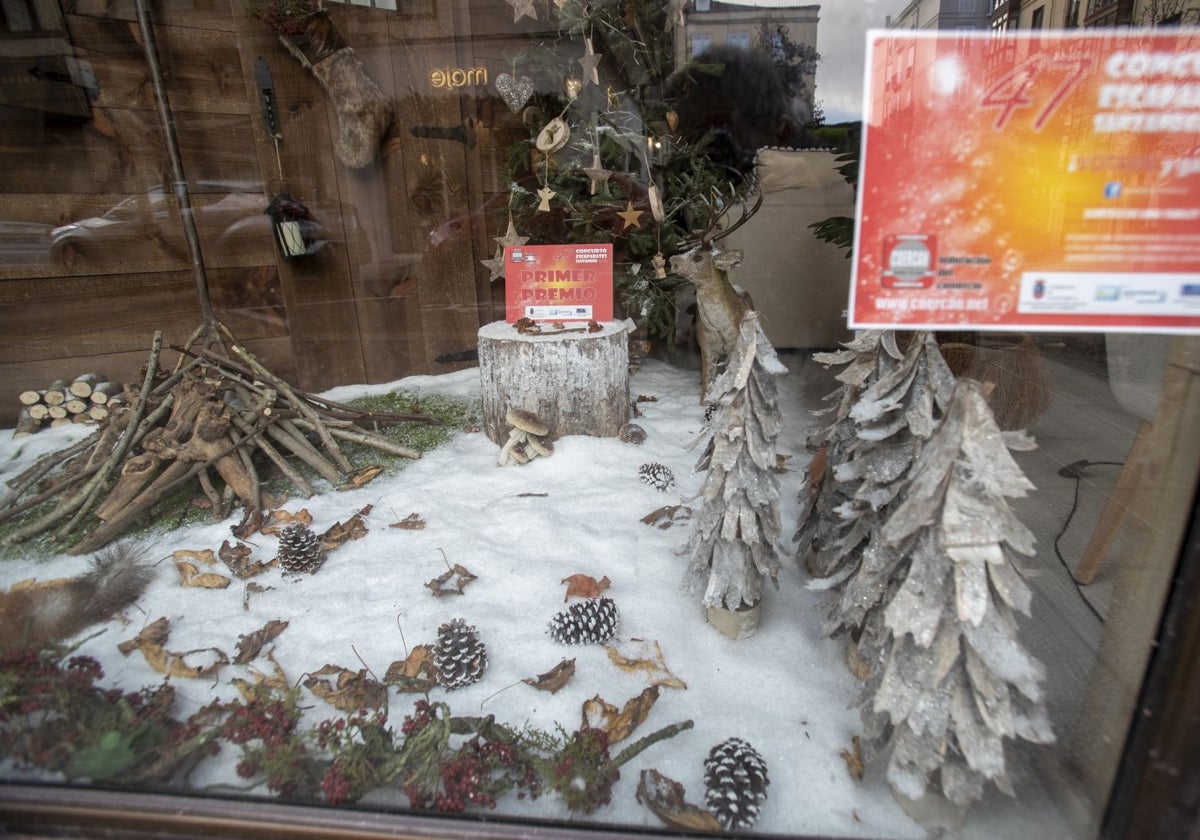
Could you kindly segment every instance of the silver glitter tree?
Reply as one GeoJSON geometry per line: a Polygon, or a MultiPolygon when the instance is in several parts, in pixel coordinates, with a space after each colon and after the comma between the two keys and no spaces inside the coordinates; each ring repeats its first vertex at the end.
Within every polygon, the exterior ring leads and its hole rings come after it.
{"type": "Polygon", "coordinates": [[[711,424],[712,433],[696,470],[709,470],[700,494],[702,501],[689,542],[691,562],[684,579],[684,588],[692,593],[702,590],[704,606],[734,610],[760,602],[764,577],[775,581],[782,556],[776,445],[781,426],[775,376],[787,372],[763,332],[756,312],[749,312],[741,321],[738,341],[725,367],[713,382],[710,391],[716,405],[711,424]]]}
{"type": "Polygon", "coordinates": [[[897,559],[888,575],[894,585],[881,614],[887,632],[881,663],[864,685],[863,715],[868,749],[888,753],[887,779],[894,789],[909,800],[920,800],[933,785],[954,804],[962,807],[979,798],[987,781],[1013,796],[1005,755],[1005,740],[1020,739],[1044,745],[1054,740],[1041,692],[1043,668],[1018,642],[1015,612],[1029,614],[1031,594],[1011,561],[1011,554],[1033,555],[1034,535],[1016,518],[1006,499],[1026,495],[1033,487],[1009,453],[1009,449],[1033,449],[1033,441],[1022,432],[1001,432],[986,401],[986,386],[966,378],[957,383],[948,410],[913,467],[903,497],[871,539],[881,553],[897,559]]]}

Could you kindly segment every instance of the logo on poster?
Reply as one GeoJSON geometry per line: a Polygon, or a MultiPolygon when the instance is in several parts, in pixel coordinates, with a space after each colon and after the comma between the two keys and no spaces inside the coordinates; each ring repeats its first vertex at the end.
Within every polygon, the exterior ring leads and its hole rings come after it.
{"type": "Polygon", "coordinates": [[[883,260],[882,285],[889,288],[929,288],[934,282],[933,266],[936,260],[936,240],[934,236],[922,234],[885,235],[883,246],[883,260]]]}

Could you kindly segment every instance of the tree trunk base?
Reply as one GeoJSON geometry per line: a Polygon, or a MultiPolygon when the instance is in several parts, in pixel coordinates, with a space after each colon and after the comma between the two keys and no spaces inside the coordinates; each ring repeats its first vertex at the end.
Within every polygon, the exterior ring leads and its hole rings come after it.
{"type": "Polygon", "coordinates": [[[741,640],[753,636],[757,631],[760,624],[762,611],[762,600],[752,605],[744,605],[736,609],[732,609],[716,606],[710,606],[706,608],[708,622],[723,635],[735,640],[741,640]]]}
{"type": "Polygon", "coordinates": [[[570,323],[561,332],[546,324],[542,335],[520,333],[513,325],[500,320],[480,328],[478,336],[484,434],[500,446],[508,440],[511,425],[505,419],[510,408],[533,413],[549,427],[549,436],[557,438],[573,434],[615,438],[629,417],[628,335],[633,328],[631,322],[604,322],[598,332],[588,332],[585,325],[570,323]]]}

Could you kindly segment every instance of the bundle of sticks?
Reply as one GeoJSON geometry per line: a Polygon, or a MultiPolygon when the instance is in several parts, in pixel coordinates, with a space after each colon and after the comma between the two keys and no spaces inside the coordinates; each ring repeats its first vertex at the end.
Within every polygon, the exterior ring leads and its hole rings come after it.
{"type": "Polygon", "coordinates": [[[222,327],[224,339],[169,348],[179,353],[179,360],[169,375],[160,365],[162,334],[156,332],[140,389],[131,388],[132,399],[111,411],[95,433],[73,445],[49,454],[8,482],[9,491],[0,501],[0,524],[35,510],[3,539],[8,545],[48,534],[51,540],[73,542],[69,552],[82,555],[104,546],[147,517],[153,507],[188,482],[197,482],[217,520],[226,517],[238,502],[245,508],[242,523],[234,529],[240,537],[253,533],[269,509],[259,470],[273,467],[299,494],[316,495],[313,474],[339,490],[362,486],[381,472],[379,465],[353,466],[338,444],[355,443],[398,457],[419,458],[421,453],[388,440],[378,429],[401,421],[440,422],[428,415],[365,411],[299,391],[269,371],[222,327]]]}

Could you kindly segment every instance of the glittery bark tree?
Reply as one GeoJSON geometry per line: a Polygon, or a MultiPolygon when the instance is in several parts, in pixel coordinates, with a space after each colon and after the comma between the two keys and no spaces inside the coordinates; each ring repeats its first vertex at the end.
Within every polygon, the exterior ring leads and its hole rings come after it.
{"type": "Polygon", "coordinates": [[[692,592],[703,590],[703,604],[732,610],[759,603],[764,578],[775,579],[780,565],[780,522],[775,443],[781,428],[775,376],[786,372],[759,325],[757,313],[751,312],[742,319],[739,340],[724,370],[712,384],[717,406],[712,417],[712,435],[696,468],[709,470],[701,492],[702,505],[695,521],[689,545],[691,563],[684,580],[685,589],[692,592]]]}
{"type": "Polygon", "coordinates": [[[986,385],[960,379],[945,415],[910,472],[903,497],[871,539],[887,559],[872,576],[886,580],[887,602],[880,613],[886,634],[879,664],[864,685],[863,715],[868,750],[888,754],[887,778],[894,789],[909,800],[919,800],[931,786],[955,804],[963,807],[981,796],[988,781],[1012,796],[1004,743],[1016,739],[1042,744],[1054,741],[1041,692],[1043,668],[1018,641],[1016,613],[1029,614],[1031,594],[1010,559],[1012,554],[1033,555],[1035,536],[1016,518],[1006,499],[1025,495],[1033,488],[1008,451],[1035,446],[1023,432],[1001,432],[986,401],[986,385]]]}

